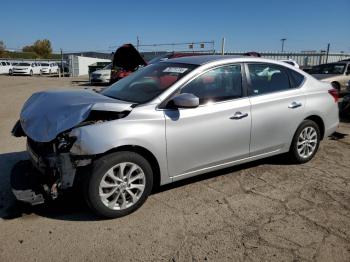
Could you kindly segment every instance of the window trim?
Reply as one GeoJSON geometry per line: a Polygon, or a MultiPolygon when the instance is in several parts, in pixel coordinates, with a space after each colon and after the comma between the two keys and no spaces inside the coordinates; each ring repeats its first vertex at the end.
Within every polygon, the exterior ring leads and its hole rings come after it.
{"type": "Polygon", "coordinates": [[[265,62],[244,62],[245,72],[246,72],[247,86],[247,96],[251,98],[266,95],[274,94],[293,90],[300,89],[304,84],[306,80],[306,76],[303,76],[303,80],[301,84],[300,85],[296,87],[292,87],[292,83],[291,76],[289,72],[289,70],[293,70],[278,64],[271,63],[265,62]],[[262,94],[252,95],[253,94],[252,90],[252,85],[250,76],[249,65],[252,64],[263,64],[271,65],[275,67],[279,68],[284,72],[285,72],[288,78],[289,85],[290,87],[289,89],[285,89],[262,94]]]}
{"type": "MultiPolygon", "coordinates": [[[[247,83],[245,67],[243,62],[233,62],[235,63],[230,62],[232,63],[227,63],[219,65],[214,66],[206,69],[202,71],[195,76],[184,83],[180,86],[156,107],[156,110],[179,110],[181,109],[168,108],[166,107],[169,101],[176,95],[187,85],[202,75],[210,71],[215,69],[232,65],[240,65],[241,67],[242,89],[242,96],[238,98],[234,98],[226,100],[218,101],[212,101],[214,102],[209,104],[212,106],[218,104],[230,102],[249,97],[248,96],[248,83],[247,83]]],[[[205,104],[201,104],[197,107],[199,108],[200,107],[209,106],[207,103],[205,104]]],[[[182,108],[186,110],[191,109],[192,108],[182,108]]]]}

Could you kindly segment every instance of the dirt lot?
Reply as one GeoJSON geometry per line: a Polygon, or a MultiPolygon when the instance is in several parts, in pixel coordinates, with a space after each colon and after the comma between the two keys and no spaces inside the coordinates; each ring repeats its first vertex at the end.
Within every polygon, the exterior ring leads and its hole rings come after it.
{"type": "Polygon", "coordinates": [[[164,187],[152,195],[141,209],[131,215],[120,219],[100,221],[90,213],[78,195],[73,195],[73,199],[63,199],[54,204],[32,208],[26,208],[16,204],[9,188],[9,177],[10,169],[17,160],[26,158],[25,147],[25,140],[11,137],[10,130],[17,119],[23,102],[34,92],[55,87],[84,88],[83,79],[39,77],[16,77],[0,76],[1,103],[0,108],[0,261],[183,261],[350,261],[350,135],[350,124],[341,123],[337,138],[324,140],[316,157],[309,163],[302,165],[290,165],[281,158],[272,158],[213,173],[164,187]]]}

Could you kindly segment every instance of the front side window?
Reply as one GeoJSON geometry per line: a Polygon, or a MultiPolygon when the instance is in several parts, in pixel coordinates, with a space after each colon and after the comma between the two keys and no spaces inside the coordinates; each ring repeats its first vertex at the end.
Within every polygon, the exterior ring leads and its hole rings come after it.
{"type": "Polygon", "coordinates": [[[201,75],[182,88],[181,93],[190,93],[198,97],[200,104],[204,104],[210,102],[215,102],[229,100],[242,97],[242,84],[241,65],[229,65],[213,69],[201,75]]]}
{"type": "Polygon", "coordinates": [[[290,84],[288,75],[286,71],[280,67],[270,64],[248,64],[249,73],[250,79],[250,95],[252,96],[282,91],[290,89],[290,84]]]}

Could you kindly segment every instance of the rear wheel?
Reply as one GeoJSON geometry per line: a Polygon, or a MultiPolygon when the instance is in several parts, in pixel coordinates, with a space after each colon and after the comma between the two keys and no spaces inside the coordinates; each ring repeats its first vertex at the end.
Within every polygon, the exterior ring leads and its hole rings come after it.
{"type": "Polygon", "coordinates": [[[319,146],[320,140],[320,131],[318,125],[314,121],[310,120],[304,120],[300,125],[297,130],[294,136],[290,149],[289,154],[293,161],[297,163],[305,163],[309,161],[313,158],[317,151],[319,146]]]}
{"type": "Polygon", "coordinates": [[[110,154],[99,159],[94,162],[92,172],[86,183],[86,192],[85,196],[89,206],[97,215],[110,218],[122,217],[131,213],[138,209],[146,200],[152,189],[153,181],[153,176],[151,167],[147,160],[140,155],[133,152],[124,151],[110,154]]]}
{"type": "Polygon", "coordinates": [[[9,69],[9,75],[12,75],[13,73],[12,69],[9,69]]]}

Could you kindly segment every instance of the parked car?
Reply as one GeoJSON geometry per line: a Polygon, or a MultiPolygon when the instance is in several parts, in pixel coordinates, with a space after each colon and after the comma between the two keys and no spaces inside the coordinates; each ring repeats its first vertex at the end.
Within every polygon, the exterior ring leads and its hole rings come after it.
{"type": "Polygon", "coordinates": [[[315,66],[308,72],[311,74],[316,78],[322,81],[328,82],[332,84],[334,88],[335,88],[340,91],[345,91],[347,87],[348,83],[350,79],[350,62],[344,62],[346,61],[342,62],[324,64],[316,66],[315,66]]]}
{"type": "Polygon", "coordinates": [[[41,66],[34,62],[18,62],[13,68],[13,75],[29,75],[31,76],[36,75],[40,75],[41,73],[41,66]]]}
{"type": "Polygon", "coordinates": [[[162,185],[197,175],[243,163],[287,152],[290,160],[296,163],[305,163],[312,159],[317,151],[321,140],[334,132],[339,124],[338,113],[338,92],[328,83],[321,82],[295,67],[281,62],[252,57],[212,56],[196,56],[172,59],[147,66],[98,93],[84,90],[68,90],[44,91],[33,94],[23,106],[20,117],[12,132],[14,136],[27,136],[27,148],[31,162],[16,164],[12,172],[12,189],[18,200],[34,203],[42,203],[45,198],[54,198],[72,186],[84,187],[85,197],[92,210],[102,217],[120,217],[135,211],[144,203],[154,186],[162,185]],[[45,185],[40,190],[30,185],[25,188],[24,178],[32,183],[45,185]],[[271,74],[259,74],[267,69],[275,72],[271,74]]]}
{"type": "Polygon", "coordinates": [[[261,54],[257,52],[253,51],[248,52],[244,53],[244,56],[259,57],[261,57],[261,54]]]}
{"type": "Polygon", "coordinates": [[[110,84],[114,83],[123,78],[131,74],[138,69],[147,65],[147,63],[136,49],[132,44],[124,44],[116,50],[113,56],[112,65],[111,69],[110,84]]]}
{"type": "Polygon", "coordinates": [[[11,62],[7,61],[0,61],[0,74],[7,74],[11,75],[12,74],[12,70],[13,66],[12,66],[11,62]]]}
{"type": "Polygon", "coordinates": [[[69,73],[69,64],[65,61],[63,61],[63,65],[60,61],[58,64],[58,65],[60,72],[62,72],[65,74],[63,75],[68,75],[69,73]]]}
{"type": "Polygon", "coordinates": [[[294,60],[292,59],[285,59],[283,60],[279,60],[281,61],[296,67],[296,68],[300,68],[299,64],[294,60]]]}
{"type": "Polygon", "coordinates": [[[108,83],[108,85],[110,81],[112,64],[106,65],[103,69],[97,70],[91,73],[90,78],[90,82],[91,84],[102,83],[108,83]]]}
{"type": "Polygon", "coordinates": [[[56,64],[58,63],[41,63],[41,70],[42,74],[57,74],[59,69],[58,65],[56,64]]]}
{"type": "Polygon", "coordinates": [[[346,93],[348,94],[345,94],[342,100],[339,104],[339,109],[340,117],[344,120],[349,120],[350,118],[350,93],[346,93]]]}

